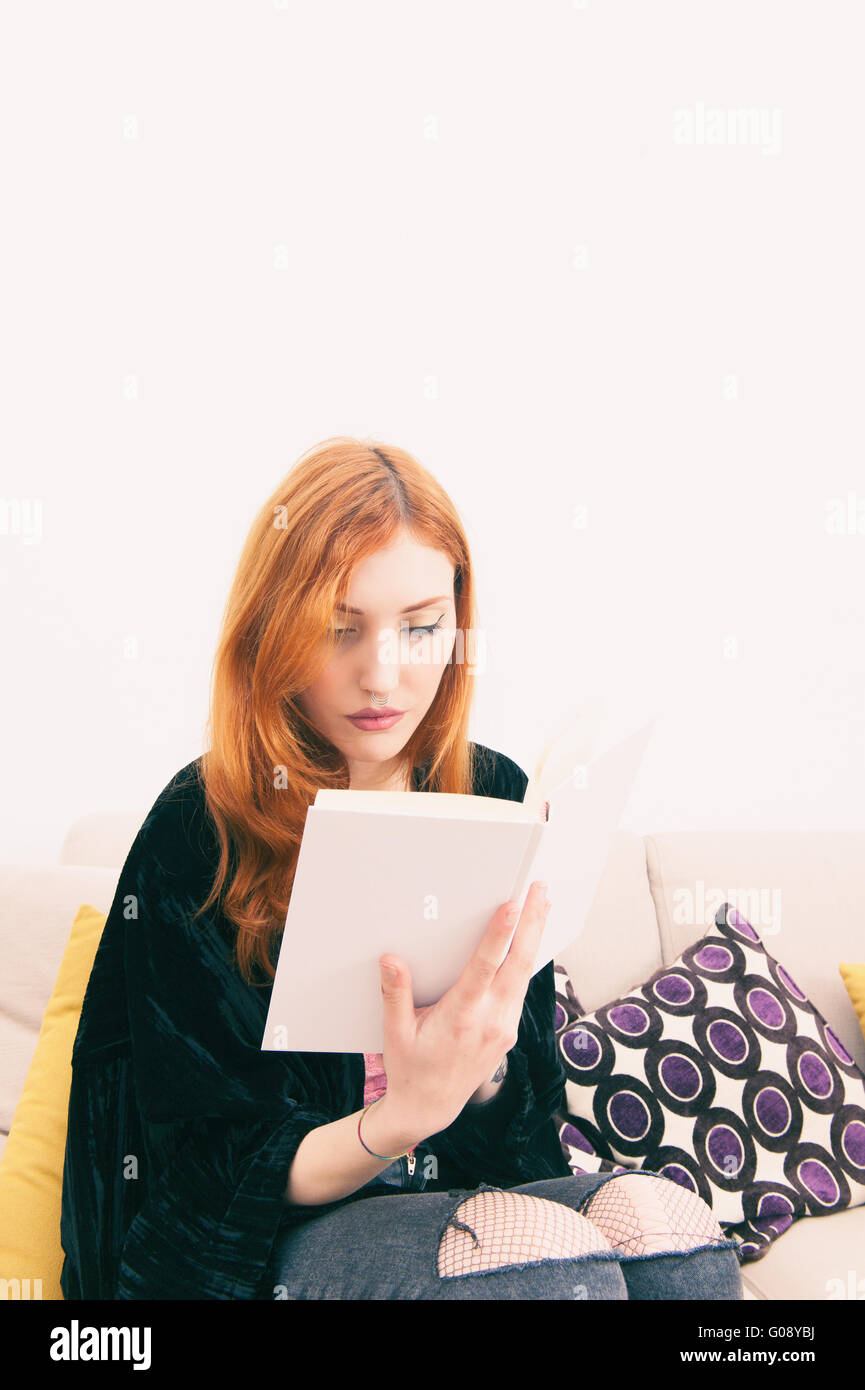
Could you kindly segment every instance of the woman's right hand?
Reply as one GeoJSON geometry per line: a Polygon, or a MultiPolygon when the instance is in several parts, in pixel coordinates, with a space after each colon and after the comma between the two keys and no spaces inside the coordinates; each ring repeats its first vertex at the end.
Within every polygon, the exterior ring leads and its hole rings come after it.
{"type": "Polygon", "coordinates": [[[386,1106],[392,1117],[409,1133],[428,1135],[442,1131],[457,1117],[473,1093],[492,1076],[505,1054],[515,1045],[526,994],[549,908],[543,885],[533,882],[516,926],[507,920],[506,904],[495,913],[477,949],[457,981],[435,1005],[415,1008],[410,973],[405,961],[389,954],[380,958],[380,966],[393,963],[398,973],[392,978],[381,970],[383,1009],[383,1062],[387,1079],[386,1106]]]}

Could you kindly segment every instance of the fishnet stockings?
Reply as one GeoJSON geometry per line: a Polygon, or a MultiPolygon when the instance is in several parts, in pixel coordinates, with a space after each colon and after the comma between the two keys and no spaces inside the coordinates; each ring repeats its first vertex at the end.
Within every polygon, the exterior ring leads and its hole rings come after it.
{"type": "Polygon", "coordinates": [[[603,1183],[589,1198],[582,1213],[553,1200],[497,1189],[480,1191],[460,1203],[439,1244],[437,1273],[445,1278],[545,1259],[567,1259],[615,1249],[623,1257],[691,1250],[725,1238],[707,1203],[671,1180],[645,1175],[620,1175],[603,1183]]]}
{"type": "Polygon", "coordinates": [[[726,1239],[708,1204],[696,1194],[671,1180],[643,1176],[623,1175],[601,1185],[588,1200],[583,1210],[587,1218],[603,1232],[614,1250],[624,1255],[689,1251],[701,1246],[726,1239]]]}

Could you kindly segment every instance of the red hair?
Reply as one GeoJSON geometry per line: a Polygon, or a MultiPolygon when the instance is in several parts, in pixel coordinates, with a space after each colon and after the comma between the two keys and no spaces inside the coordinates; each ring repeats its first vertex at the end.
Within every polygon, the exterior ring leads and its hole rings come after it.
{"type": "MultiPolygon", "coordinates": [[[[253,985],[257,969],[272,981],[307,811],[319,788],[348,788],[349,774],[345,757],[306,718],[296,702],[332,657],[331,626],[336,605],[346,600],[354,566],[405,532],[414,540],[447,554],[455,565],[454,591],[457,639],[477,628],[473,577],[466,536],[455,507],[438,481],[405,450],[338,436],[320,443],[302,456],[258,512],[244,546],[225,609],[214,663],[207,732],[208,749],[201,758],[201,775],[220,846],[219,864],[211,891],[195,918],[222,897],[221,911],[236,927],[235,958],[244,978],[253,985]]],[[[431,708],[400,754],[405,771],[424,766],[430,790],[470,794],[473,784],[472,748],[467,736],[472,688],[465,660],[452,659],[445,667],[431,708]]]]}

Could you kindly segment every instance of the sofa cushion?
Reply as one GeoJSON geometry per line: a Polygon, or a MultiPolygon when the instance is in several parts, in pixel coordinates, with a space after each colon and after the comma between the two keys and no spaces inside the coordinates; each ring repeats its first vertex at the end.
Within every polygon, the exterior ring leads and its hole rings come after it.
{"type": "Polygon", "coordinates": [[[839,970],[858,1019],[864,1037],[865,1039],[865,962],[856,963],[846,962],[840,962],[839,970]]]}
{"type": "Polygon", "coordinates": [[[744,1297],[757,1300],[849,1301],[865,1299],[865,1272],[861,1254],[865,1246],[865,1205],[827,1215],[818,1220],[795,1221],[781,1240],[774,1241],[760,1259],[743,1263],[741,1269],[744,1297]]]}
{"type": "Polygon", "coordinates": [[[0,865],[0,901],[2,905],[2,925],[0,929],[0,1150],[1,1154],[36,1046],[42,1020],[53,989],[75,915],[81,903],[88,902],[108,913],[120,871],[113,868],[0,865]]]}
{"type": "Polygon", "coordinates": [[[684,950],[676,961],[593,1013],[579,1017],[576,998],[559,965],[557,1035],[566,1077],[566,1114],[559,1116],[561,1140],[573,1172],[641,1168],[660,1172],[697,1192],[711,1207],[726,1233],[738,1239],[741,1259],[756,1260],[798,1217],[838,1212],[865,1203],[865,1076],[838,1037],[783,965],[771,956],[751,924],[727,902],[717,910],[716,928],[684,950]]]}
{"type": "Polygon", "coordinates": [[[19,1297],[62,1300],[60,1277],[63,1260],[60,1233],[62,1182],[72,1069],[71,1058],[85,992],[107,914],[83,904],[75,917],[53,991],[45,1011],[35,1049],[0,1164],[0,1275],[19,1297]]]}

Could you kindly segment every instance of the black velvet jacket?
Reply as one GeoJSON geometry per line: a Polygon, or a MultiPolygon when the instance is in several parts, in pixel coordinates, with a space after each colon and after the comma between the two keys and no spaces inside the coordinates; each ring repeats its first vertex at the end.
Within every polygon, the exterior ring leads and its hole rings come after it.
{"type": "MultiPolygon", "coordinates": [[[[268,1265],[278,1233],[288,1225],[319,1216],[345,1203],[387,1191],[376,1180],[337,1202],[310,1207],[285,1203],[288,1172],[298,1146],[309,1131],[363,1108],[364,1054],[270,1052],[260,1050],[271,988],[247,985],[230,960],[233,928],[215,908],[192,922],[212,883],[219,852],[196,760],[176,774],[156,799],[125,860],[88,983],[74,1047],[62,1192],[61,1241],[65,1256],[60,1282],[65,1299],[268,1299],[268,1265]]],[[[468,1104],[448,1128],[426,1139],[423,1152],[436,1155],[438,1178],[416,1180],[420,1191],[472,1188],[482,1182],[502,1188],[570,1173],[552,1116],[564,1106],[564,1071],[558,1059],[555,1034],[554,964],[548,963],[529,982],[516,1045],[508,1055],[508,1073],[497,1095],[483,1106],[468,1104]]],[[[475,794],[522,801],[528,778],[511,759],[478,744],[475,794]]],[[[424,787],[424,769],[415,769],[415,787],[424,787]]]]}

